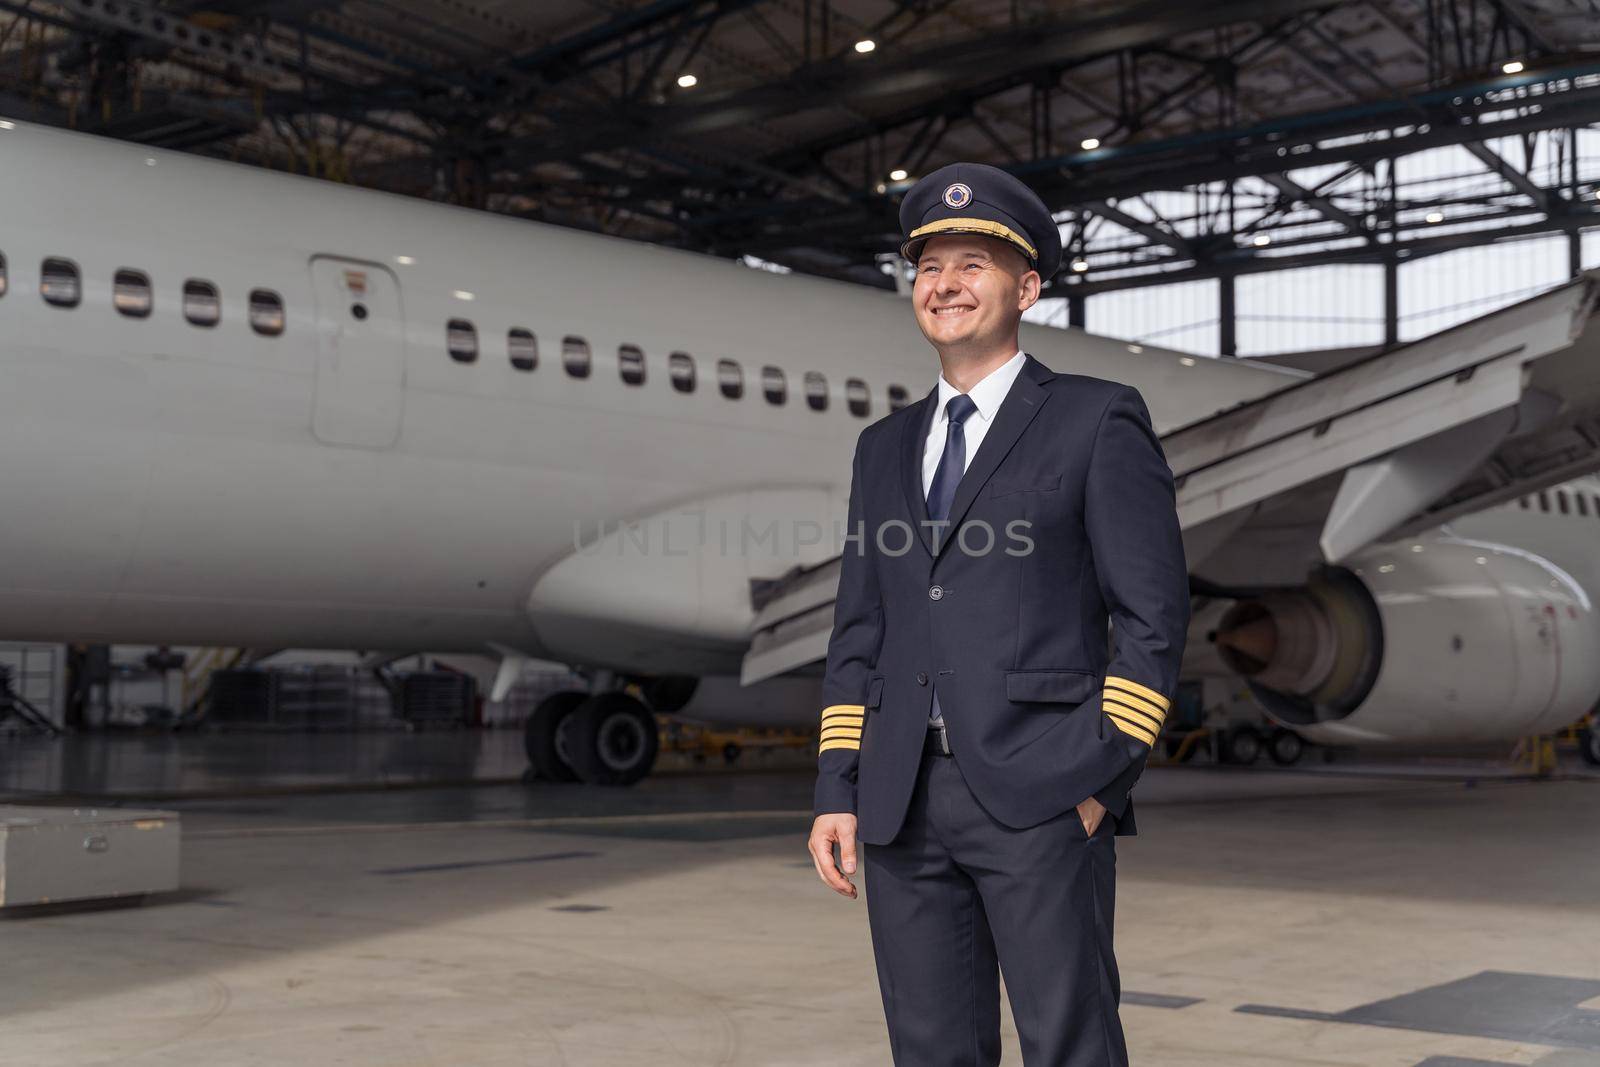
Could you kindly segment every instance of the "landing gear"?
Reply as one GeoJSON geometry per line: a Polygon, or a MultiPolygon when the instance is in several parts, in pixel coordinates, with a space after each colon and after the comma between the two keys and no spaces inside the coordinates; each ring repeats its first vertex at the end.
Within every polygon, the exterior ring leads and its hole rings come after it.
{"type": "Polygon", "coordinates": [[[1219,757],[1221,762],[1230,764],[1245,765],[1253,764],[1260,756],[1264,746],[1264,742],[1261,733],[1252,726],[1240,725],[1227,730],[1221,738],[1219,757]]]}
{"type": "Polygon", "coordinates": [[[588,693],[570,690],[557,692],[544,698],[529,716],[525,726],[525,747],[528,758],[538,777],[548,781],[571,782],[579,780],[569,758],[572,713],[588,699],[588,693]]]}
{"type": "Polygon", "coordinates": [[[659,728],[654,715],[638,700],[626,693],[613,691],[595,694],[583,702],[572,714],[568,731],[566,752],[579,779],[589,784],[612,785],[631,785],[647,775],[653,766],[659,750],[659,728]]]}
{"type": "Polygon", "coordinates": [[[1305,742],[1298,734],[1290,730],[1280,728],[1273,731],[1267,742],[1267,751],[1272,761],[1279,766],[1289,766],[1298,762],[1304,754],[1305,742]]]}
{"type": "Polygon", "coordinates": [[[1578,745],[1580,754],[1586,763],[1592,766],[1600,766],[1600,724],[1584,727],[1578,731],[1578,745]]]}

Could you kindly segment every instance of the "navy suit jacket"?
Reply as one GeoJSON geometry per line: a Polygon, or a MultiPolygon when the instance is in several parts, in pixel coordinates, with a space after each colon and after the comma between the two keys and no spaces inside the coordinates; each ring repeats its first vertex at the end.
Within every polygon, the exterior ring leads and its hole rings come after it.
{"type": "Polygon", "coordinates": [[[1118,382],[1052,371],[1029,355],[957,487],[948,522],[937,530],[928,518],[921,473],[925,439],[935,413],[938,390],[864,428],[855,447],[844,549],[825,672],[814,813],[855,812],[860,841],[885,845],[899,832],[912,794],[936,685],[951,750],[969,786],[989,815],[1019,829],[1053,818],[1094,794],[1117,819],[1118,836],[1136,832],[1130,795],[1174,695],[1191,609],[1172,474],[1139,391],[1118,382]]]}

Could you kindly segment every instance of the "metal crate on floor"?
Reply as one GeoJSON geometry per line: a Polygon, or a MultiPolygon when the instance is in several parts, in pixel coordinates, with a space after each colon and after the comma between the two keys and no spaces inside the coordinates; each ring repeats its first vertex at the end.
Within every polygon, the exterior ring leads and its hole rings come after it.
{"type": "Polygon", "coordinates": [[[472,720],[475,708],[476,686],[472,676],[444,671],[411,672],[401,679],[399,702],[400,716],[412,726],[440,725],[468,725],[472,720]]]}
{"type": "Polygon", "coordinates": [[[0,806],[0,908],[168,892],[178,889],[181,830],[180,816],[173,811],[0,806]]]}
{"type": "Polygon", "coordinates": [[[220,725],[263,726],[272,724],[271,708],[270,677],[266,671],[254,669],[218,669],[209,676],[207,701],[207,720],[220,725]]]}
{"type": "Polygon", "coordinates": [[[354,668],[321,665],[308,668],[216,670],[210,677],[208,722],[225,726],[247,726],[305,730],[350,728],[356,724],[361,682],[354,668]]]}

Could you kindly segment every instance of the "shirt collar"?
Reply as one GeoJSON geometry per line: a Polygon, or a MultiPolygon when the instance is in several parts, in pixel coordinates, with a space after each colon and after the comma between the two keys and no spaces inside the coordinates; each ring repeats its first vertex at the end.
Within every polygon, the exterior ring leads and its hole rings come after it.
{"type": "MultiPolygon", "coordinates": [[[[968,395],[976,407],[975,414],[986,422],[991,421],[1025,363],[1025,354],[1019,350],[1010,360],[993,370],[970,389],[968,395]]],[[[946,406],[949,400],[960,392],[941,373],[938,380],[938,390],[936,420],[941,423],[947,420],[946,406]]]]}

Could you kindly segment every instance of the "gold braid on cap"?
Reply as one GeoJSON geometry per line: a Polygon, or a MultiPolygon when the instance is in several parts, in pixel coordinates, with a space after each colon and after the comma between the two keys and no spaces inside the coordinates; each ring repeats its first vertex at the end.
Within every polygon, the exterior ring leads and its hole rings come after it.
{"type": "Polygon", "coordinates": [[[1031,262],[1037,263],[1039,256],[1035,247],[1015,231],[1004,224],[984,219],[966,218],[948,218],[935,221],[914,229],[901,248],[901,253],[907,260],[911,258],[909,250],[912,243],[940,233],[973,233],[996,237],[1007,241],[1022,250],[1031,262]]]}

